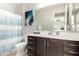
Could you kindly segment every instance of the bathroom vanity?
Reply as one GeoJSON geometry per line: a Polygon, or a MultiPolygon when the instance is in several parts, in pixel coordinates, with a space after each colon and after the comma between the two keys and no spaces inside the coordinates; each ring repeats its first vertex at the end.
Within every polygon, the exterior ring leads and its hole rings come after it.
{"type": "Polygon", "coordinates": [[[79,42],[78,38],[76,39],[74,39],[75,37],[70,38],[72,37],[68,37],[57,35],[42,35],[38,34],[40,35],[36,34],[29,34],[28,37],[28,50],[27,54],[30,56],[79,56],[79,42]]]}
{"type": "Polygon", "coordinates": [[[37,29],[39,29],[35,31],[50,31],[49,32],[47,35],[46,33],[42,34],[40,34],[42,33],[38,34],[39,32],[32,34],[28,34],[28,50],[27,54],[30,56],[79,56],[79,6],[78,8],[79,4],[56,4],[58,5],[53,5],[48,7],[42,8],[35,11],[35,15],[36,15],[35,19],[36,19],[38,24],[37,29]],[[56,34],[53,34],[50,32],[54,31],[52,32],[54,33],[55,30],[56,32],[56,34]],[[58,32],[63,32],[61,31],[65,31],[65,33],[60,33],[58,32]],[[39,25],[41,25],[41,30],[40,29],[39,25]]]}

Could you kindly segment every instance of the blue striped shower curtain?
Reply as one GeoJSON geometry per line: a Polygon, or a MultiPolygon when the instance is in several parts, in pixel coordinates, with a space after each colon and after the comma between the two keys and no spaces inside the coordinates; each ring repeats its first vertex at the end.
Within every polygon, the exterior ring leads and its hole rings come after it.
{"type": "Polygon", "coordinates": [[[0,54],[10,51],[14,49],[16,44],[20,42],[22,39],[22,22],[21,24],[22,21],[21,16],[17,15],[7,11],[1,10],[0,11],[0,54]]]}

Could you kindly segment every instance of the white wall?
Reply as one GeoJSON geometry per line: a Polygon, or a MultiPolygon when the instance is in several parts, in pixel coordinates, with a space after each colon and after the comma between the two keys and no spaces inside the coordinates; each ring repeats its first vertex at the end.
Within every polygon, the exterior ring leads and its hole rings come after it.
{"type": "Polygon", "coordinates": [[[15,13],[15,5],[13,4],[4,3],[0,3],[0,9],[6,10],[11,12],[15,13]]]}

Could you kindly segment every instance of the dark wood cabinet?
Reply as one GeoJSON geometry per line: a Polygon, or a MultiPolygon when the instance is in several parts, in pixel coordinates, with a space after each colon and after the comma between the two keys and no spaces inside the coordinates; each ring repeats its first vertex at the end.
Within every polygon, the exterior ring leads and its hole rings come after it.
{"type": "Polygon", "coordinates": [[[79,56],[79,42],[78,41],[74,41],[64,40],[64,55],[69,56],[79,56]]]}
{"type": "Polygon", "coordinates": [[[63,50],[64,45],[63,44],[63,40],[55,39],[51,39],[47,40],[47,56],[61,56],[65,53],[63,53],[64,49],[63,50]]]}
{"type": "Polygon", "coordinates": [[[28,36],[28,50],[27,54],[30,56],[79,56],[79,41],[76,41],[64,40],[53,38],[37,37],[38,36],[28,36]]]}
{"type": "Polygon", "coordinates": [[[45,38],[36,37],[36,56],[46,56],[46,42],[45,38]]]}

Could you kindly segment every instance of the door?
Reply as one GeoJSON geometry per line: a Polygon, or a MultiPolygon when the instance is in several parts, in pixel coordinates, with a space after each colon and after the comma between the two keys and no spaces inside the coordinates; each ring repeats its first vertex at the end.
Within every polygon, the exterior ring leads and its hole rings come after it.
{"type": "Polygon", "coordinates": [[[46,39],[44,38],[36,37],[36,56],[46,56],[46,39]]]}
{"type": "Polygon", "coordinates": [[[51,39],[47,40],[47,56],[60,56],[64,55],[63,50],[64,52],[63,46],[64,48],[63,44],[63,41],[58,39],[51,39]]]}

